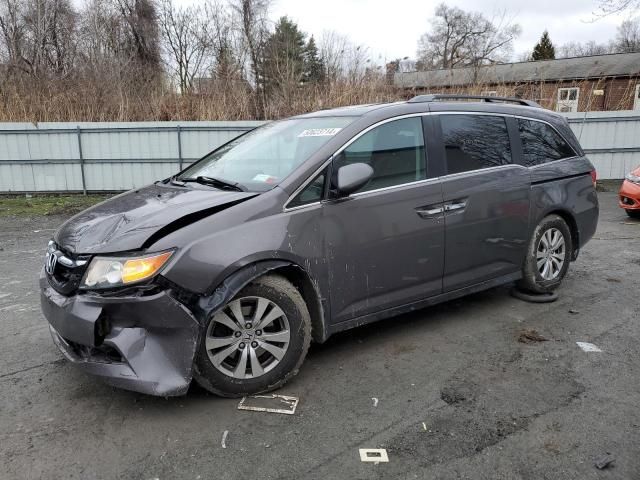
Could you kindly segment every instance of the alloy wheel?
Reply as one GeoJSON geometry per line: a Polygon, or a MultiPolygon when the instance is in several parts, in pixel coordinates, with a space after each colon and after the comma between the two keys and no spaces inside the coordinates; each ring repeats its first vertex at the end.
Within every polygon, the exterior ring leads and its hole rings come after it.
{"type": "Polygon", "coordinates": [[[548,228],[542,235],[537,246],[536,261],[538,271],[544,280],[553,280],[559,277],[565,262],[566,256],[565,240],[562,232],[556,228],[548,228]]]}
{"type": "Polygon", "coordinates": [[[210,323],[206,332],[205,345],[209,359],[214,367],[221,372],[233,378],[244,379],[256,378],[275,368],[285,356],[290,340],[290,329],[288,320],[284,312],[274,301],[261,297],[251,296],[233,300],[223,309],[216,314],[210,323]]]}

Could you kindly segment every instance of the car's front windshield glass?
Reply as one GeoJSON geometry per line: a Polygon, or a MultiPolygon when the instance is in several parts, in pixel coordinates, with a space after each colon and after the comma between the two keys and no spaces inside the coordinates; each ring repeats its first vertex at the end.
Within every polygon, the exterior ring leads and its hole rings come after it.
{"type": "Polygon", "coordinates": [[[267,191],[277,184],[347,125],[353,121],[356,117],[316,117],[292,119],[272,122],[238,138],[213,152],[180,174],[176,180],[197,179],[201,177],[218,179],[228,183],[236,184],[250,191],[267,191]]]}

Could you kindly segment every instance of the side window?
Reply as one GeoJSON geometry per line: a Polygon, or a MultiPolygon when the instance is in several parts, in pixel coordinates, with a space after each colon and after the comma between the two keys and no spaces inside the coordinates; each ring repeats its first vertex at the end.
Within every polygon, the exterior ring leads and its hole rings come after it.
{"type": "Polygon", "coordinates": [[[363,135],[346,148],[336,159],[334,163],[334,172],[344,165],[361,162],[369,164],[374,170],[373,178],[358,192],[368,191],[412,182],[426,178],[425,150],[421,117],[410,117],[389,122],[375,128],[363,135]]]}
{"type": "Polygon", "coordinates": [[[325,185],[326,175],[326,169],[319,174],[302,190],[288,203],[287,208],[291,208],[304,205],[318,202],[322,199],[325,185]]]}
{"type": "Polygon", "coordinates": [[[518,124],[522,146],[524,166],[533,166],[564,158],[575,156],[575,153],[570,145],[551,127],[544,123],[532,120],[518,119],[518,124]]]}
{"type": "Polygon", "coordinates": [[[478,115],[466,115],[462,114],[448,115],[440,115],[443,138],[446,154],[447,174],[451,174],[504,165],[512,163],[512,156],[509,137],[505,119],[500,116],[478,115]]]}

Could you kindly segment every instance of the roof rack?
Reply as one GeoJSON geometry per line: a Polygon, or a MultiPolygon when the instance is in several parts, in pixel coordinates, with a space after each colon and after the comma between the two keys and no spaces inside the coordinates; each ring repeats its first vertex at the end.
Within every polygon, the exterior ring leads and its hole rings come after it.
{"type": "Polygon", "coordinates": [[[407,102],[409,103],[416,103],[431,102],[445,100],[478,100],[490,103],[494,102],[497,103],[508,103],[506,102],[515,103],[524,106],[542,108],[539,104],[533,101],[512,97],[485,96],[479,95],[468,95],[446,94],[427,94],[415,96],[407,102]]]}

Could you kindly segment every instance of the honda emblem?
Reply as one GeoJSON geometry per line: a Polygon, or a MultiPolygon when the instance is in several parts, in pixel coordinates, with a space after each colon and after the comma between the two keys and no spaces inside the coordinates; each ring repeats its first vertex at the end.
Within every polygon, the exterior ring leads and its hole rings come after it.
{"type": "Polygon", "coordinates": [[[57,257],[55,253],[56,252],[47,252],[45,262],[45,270],[49,275],[53,275],[57,262],[57,257]]]}

